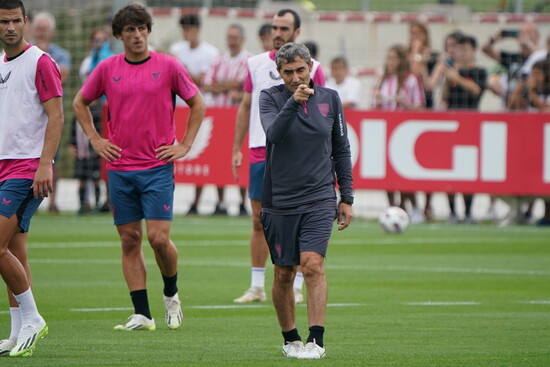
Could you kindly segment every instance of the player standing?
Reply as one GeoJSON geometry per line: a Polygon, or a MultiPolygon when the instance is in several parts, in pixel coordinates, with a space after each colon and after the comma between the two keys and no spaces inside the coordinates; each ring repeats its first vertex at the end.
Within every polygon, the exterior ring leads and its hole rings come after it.
{"type": "Polygon", "coordinates": [[[126,324],[115,326],[115,330],[154,330],[156,326],[150,312],[146,288],[146,269],[141,245],[142,239],[141,219],[145,219],[148,241],[152,248],[164,282],[164,298],[167,325],[171,330],[181,326],[183,316],[177,290],[177,250],[170,238],[174,190],[173,161],[186,155],[190,149],[202,121],[205,110],[203,99],[184,67],[173,57],[149,51],[147,42],[151,31],[152,18],[142,5],[132,4],[121,9],[115,16],[112,23],[113,35],[124,43],[124,53],[104,60],[91,74],[74,100],[74,109],[78,120],[96,152],[107,161],[108,181],[114,221],[121,240],[123,271],[135,311],[126,324]],[[109,111],[109,138],[105,139],[95,130],[88,104],[106,94],[109,111]],[[174,115],[176,93],[191,107],[186,133],[181,143],[176,143],[174,115]]]}
{"type": "MultiPolygon", "coordinates": [[[[248,59],[249,75],[245,81],[243,98],[238,111],[232,156],[233,175],[238,179],[237,169],[242,163],[242,154],[240,150],[247,132],[249,132],[250,163],[249,196],[251,203],[253,227],[250,241],[251,253],[251,287],[241,296],[233,301],[240,303],[266,301],[264,287],[265,279],[265,264],[268,254],[268,249],[263,232],[260,217],[264,169],[265,169],[266,145],[265,134],[261,126],[259,108],[259,98],[261,90],[284,83],[278,73],[275,61],[275,54],[285,43],[292,42],[300,35],[301,20],[298,14],[290,9],[283,9],[276,13],[272,21],[273,50],[255,56],[248,59]]],[[[313,60],[311,76],[317,85],[323,86],[325,82],[324,72],[318,61],[313,60]]],[[[296,303],[301,302],[303,298],[301,291],[303,283],[303,276],[299,271],[294,286],[296,303]]]]}
{"type": "Polygon", "coordinates": [[[31,218],[44,198],[53,190],[52,164],[59,142],[63,126],[62,91],[60,70],[50,56],[26,41],[23,37],[24,28],[28,21],[23,3],[18,0],[0,0],[0,40],[6,53],[0,61],[0,249],[0,272],[7,286],[10,301],[11,331],[9,339],[0,341],[0,355],[27,356],[32,354],[38,340],[47,334],[48,328],[45,321],[39,313],[30,286],[30,271],[26,260],[25,235],[29,228],[31,218]]]}
{"type": "Polygon", "coordinates": [[[317,86],[311,81],[310,72],[313,65],[308,49],[303,45],[290,43],[281,47],[276,56],[277,68],[285,84],[272,87],[261,92],[260,101],[261,122],[267,137],[267,155],[262,203],[262,222],[274,267],[273,300],[284,339],[283,354],[290,358],[319,359],[325,357],[323,340],[327,290],[324,268],[324,261],[334,219],[338,218],[339,230],[345,229],[351,222],[353,200],[351,155],[346,126],[337,92],[331,89],[317,86]],[[301,265],[307,287],[307,308],[310,334],[304,347],[295,324],[295,306],[292,287],[297,265],[301,265]],[[337,210],[335,187],[335,173],[340,188],[341,199],[337,210]]]}

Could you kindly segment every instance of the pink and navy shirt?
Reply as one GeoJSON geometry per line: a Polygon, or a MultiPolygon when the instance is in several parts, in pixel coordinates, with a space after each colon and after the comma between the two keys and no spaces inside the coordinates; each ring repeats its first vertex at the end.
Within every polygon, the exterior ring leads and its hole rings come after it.
{"type": "MultiPolygon", "coordinates": [[[[31,90],[22,92],[29,94],[37,93],[38,99],[32,108],[39,109],[43,109],[42,104],[53,98],[61,97],[63,94],[60,71],[56,63],[48,54],[41,52],[41,55],[36,62],[36,70],[32,87],[34,91],[31,90]]],[[[33,179],[39,164],[40,156],[31,158],[6,158],[8,159],[0,158],[0,182],[12,179],[33,179]]],[[[38,52],[35,46],[29,44],[21,54],[8,59],[5,55],[1,61],[2,65],[2,70],[6,70],[10,69],[11,64],[20,63],[26,57],[25,53],[32,47],[35,47],[35,52],[38,52]]],[[[10,81],[7,73],[2,76],[3,84],[8,84],[10,81]]],[[[12,103],[6,98],[1,98],[0,103],[12,103]]],[[[8,108],[23,108],[23,106],[12,106],[8,108]]],[[[44,137],[38,137],[43,144],[44,137]]],[[[11,138],[17,140],[17,135],[11,138]]],[[[23,97],[19,94],[19,98],[23,97]]],[[[14,140],[13,143],[18,144],[14,140]]]]}
{"type": "Polygon", "coordinates": [[[107,163],[107,169],[117,171],[145,170],[166,164],[166,161],[159,161],[156,157],[155,149],[161,146],[174,144],[176,140],[176,132],[174,119],[175,101],[176,94],[185,100],[189,100],[199,92],[185,68],[174,57],[150,51],[150,58],[138,63],[132,63],[126,60],[124,54],[111,57],[101,62],[86,81],[81,91],[83,98],[89,102],[106,95],[108,103],[108,140],[121,148],[121,158],[107,163]]]}

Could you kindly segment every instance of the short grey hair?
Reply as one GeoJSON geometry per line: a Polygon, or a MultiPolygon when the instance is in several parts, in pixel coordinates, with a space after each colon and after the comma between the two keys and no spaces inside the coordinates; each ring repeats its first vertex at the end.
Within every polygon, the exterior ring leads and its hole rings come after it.
{"type": "Polygon", "coordinates": [[[293,43],[287,43],[281,47],[278,51],[276,55],[276,62],[277,68],[279,71],[284,63],[294,62],[297,57],[302,58],[307,64],[311,64],[312,60],[311,55],[308,49],[305,45],[301,44],[293,43]]]}
{"type": "Polygon", "coordinates": [[[56,28],[56,20],[53,14],[43,11],[45,12],[40,12],[36,14],[33,18],[33,23],[37,23],[38,22],[43,21],[47,22],[51,30],[55,30],[56,28]]]}

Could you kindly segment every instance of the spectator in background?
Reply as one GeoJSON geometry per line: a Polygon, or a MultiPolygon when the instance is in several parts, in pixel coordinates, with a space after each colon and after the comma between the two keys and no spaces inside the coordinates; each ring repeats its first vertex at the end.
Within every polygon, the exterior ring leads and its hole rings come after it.
{"type": "MultiPolygon", "coordinates": [[[[426,102],[426,108],[431,110],[434,106],[432,89],[428,87],[429,83],[429,79],[433,72],[437,62],[438,54],[431,51],[431,42],[429,32],[427,26],[422,23],[415,22],[410,24],[409,29],[409,44],[408,46],[409,60],[411,67],[411,72],[418,76],[421,80],[426,102]]],[[[424,210],[424,217],[428,220],[432,220],[431,199],[431,193],[426,193],[426,198],[424,210]]]]}
{"type": "Polygon", "coordinates": [[[318,45],[316,42],[312,41],[305,41],[304,44],[309,51],[312,58],[317,59],[318,59],[319,52],[318,54],[319,49],[318,45]]]}
{"type": "MultiPolygon", "coordinates": [[[[225,107],[236,106],[241,102],[243,95],[243,87],[244,81],[247,75],[247,59],[253,55],[244,48],[245,36],[244,29],[241,25],[235,24],[231,24],[228,28],[226,37],[228,52],[218,56],[205,76],[203,90],[213,95],[213,102],[212,106],[219,107],[225,107]]],[[[219,201],[215,209],[214,214],[221,215],[228,214],[225,205],[224,190],[222,186],[217,187],[219,201]]],[[[240,215],[248,215],[245,206],[246,188],[241,188],[241,203],[239,209],[240,215]]]]}
{"type": "MultiPolygon", "coordinates": [[[[100,193],[100,181],[101,177],[100,162],[100,158],[91,147],[89,140],[75,118],[74,117],[70,135],[69,149],[75,162],[75,176],[79,181],[79,186],[78,195],[80,204],[78,214],[85,214],[91,212],[87,190],[88,182],[91,181],[94,187],[94,194],[95,204],[94,211],[109,211],[108,201],[103,205],[99,205],[100,193]]],[[[93,30],[90,36],[89,43],[90,52],[82,62],[79,70],[79,74],[83,82],[85,81],[90,74],[100,62],[114,54],[111,48],[110,40],[111,34],[107,28],[98,28],[93,30]]],[[[101,122],[103,102],[100,98],[89,105],[92,115],[94,126],[97,131],[102,131],[101,122]]]]}
{"type": "MultiPolygon", "coordinates": [[[[457,60],[449,60],[445,67],[445,83],[442,95],[443,100],[442,105],[451,110],[455,109],[464,110],[478,110],[480,99],[486,87],[487,77],[486,70],[476,65],[476,57],[477,43],[475,37],[464,35],[458,40],[455,55],[457,60]]],[[[474,223],[471,211],[473,199],[473,195],[469,194],[464,194],[465,213],[464,220],[467,223],[474,223]]],[[[458,218],[455,207],[455,193],[448,194],[451,215],[449,219],[452,222],[457,222],[458,218]]]]}
{"type": "Polygon", "coordinates": [[[482,48],[482,50],[486,55],[499,63],[504,68],[505,72],[503,79],[499,84],[490,86],[493,91],[502,98],[504,107],[511,106],[509,99],[511,93],[515,88],[521,76],[520,70],[531,54],[537,51],[540,38],[540,34],[537,27],[534,23],[527,23],[522,26],[520,30],[502,30],[491,36],[482,48]],[[496,43],[507,38],[511,38],[517,41],[519,47],[519,51],[511,51],[498,50],[494,47],[496,43]]]}
{"type": "Polygon", "coordinates": [[[331,59],[331,77],[327,82],[326,87],[333,89],[337,91],[344,109],[358,108],[361,100],[361,84],[358,79],[350,75],[348,62],[346,58],[342,56],[331,59]]]}
{"type": "MultiPolygon", "coordinates": [[[[186,14],[181,17],[179,22],[182,28],[184,40],[173,44],[170,48],[170,53],[173,55],[185,66],[194,82],[202,91],[204,84],[204,78],[206,74],[211,67],[219,52],[216,48],[207,42],[200,39],[200,32],[201,22],[198,14],[186,14]]],[[[191,204],[187,214],[198,214],[198,203],[201,197],[203,186],[197,184],[195,198],[191,204]]],[[[214,102],[212,93],[203,93],[204,100],[207,106],[212,106],[214,102]]]]}
{"type": "MultiPolygon", "coordinates": [[[[444,73],[448,64],[453,64],[456,57],[456,48],[458,41],[463,35],[463,33],[459,31],[454,31],[446,36],[444,42],[444,53],[440,57],[429,77],[425,82],[425,89],[433,93],[444,81],[444,73]]],[[[432,109],[439,109],[441,106],[437,106],[432,94],[432,109]]]]}
{"type": "Polygon", "coordinates": [[[272,31],[272,27],[270,23],[265,23],[259,27],[258,35],[261,45],[262,50],[265,52],[271,51],[273,48],[272,31]]]}
{"type": "MultiPolygon", "coordinates": [[[[45,12],[39,12],[34,17],[31,26],[31,32],[34,44],[43,51],[48,53],[58,65],[60,69],[62,84],[66,81],[69,76],[71,67],[71,57],[69,52],[65,49],[52,42],[55,34],[56,26],[56,22],[55,18],[51,13],[45,12]]],[[[51,213],[60,213],[56,203],[57,184],[59,173],[58,164],[53,164],[53,190],[49,197],[49,204],[48,211],[51,213]]],[[[59,162],[59,151],[54,158],[55,162],[59,162]]]]}
{"type": "MultiPolygon", "coordinates": [[[[415,74],[411,72],[408,56],[408,52],[406,47],[401,45],[393,45],[388,51],[385,63],[383,75],[377,83],[374,90],[372,107],[376,109],[395,111],[396,110],[419,110],[425,108],[425,99],[420,80],[415,74]]],[[[411,221],[417,224],[425,220],[422,212],[418,207],[414,193],[401,193],[401,197],[400,206],[405,209],[405,202],[409,201],[412,208],[411,221]]],[[[398,206],[397,192],[388,192],[388,198],[390,206],[398,206]]]]}

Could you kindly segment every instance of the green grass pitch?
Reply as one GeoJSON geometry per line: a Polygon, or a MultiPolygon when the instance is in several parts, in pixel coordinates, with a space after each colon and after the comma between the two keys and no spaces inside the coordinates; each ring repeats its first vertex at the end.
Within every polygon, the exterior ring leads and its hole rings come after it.
{"type": "MultiPolygon", "coordinates": [[[[119,264],[120,249],[110,216],[50,216],[42,214],[33,218],[29,247],[35,294],[41,311],[49,323],[50,335],[39,344],[34,356],[24,359],[0,358],[0,366],[74,367],[83,366],[311,366],[376,366],[417,367],[440,366],[497,367],[550,366],[550,229],[530,227],[507,227],[434,224],[413,226],[403,235],[385,235],[375,223],[358,220],[345,232],[334,233],[326,263],[329,286],[329,304],[325,340],[328,358],[321,361],[284,360],[280,352],[281,338],[271,303],[255,304],[246,308],[224,309],[215,307],[233,305],[232,299],[240,295],[249,284],[248,236],[250,223],[248,218],[177,217],[174,223],[172,235],[180,254],[180,285],[185,315],[184,328],[170,332],[163,323],[162,282],[149,248],[145,253],[149,271],[149,298],[158,329],[153,332],[116,332],[111,329],[130,314],[130,302],[119,264]],[[101,308],[116,308],[110,311],[97,311],[101,308]]],[[[298,306],[298,326],[303,338],[307,336],[306,307],[298,306]]],[[[0,315],[0,337],[6,337],[9,331],[9,315],[4,311],[0,315]]],[[[2,297],[0,310],[8,310],[6,300],[2,297]]],[[[271,285],[272,269],[269,265],[267,283],[271,285]]]]}

